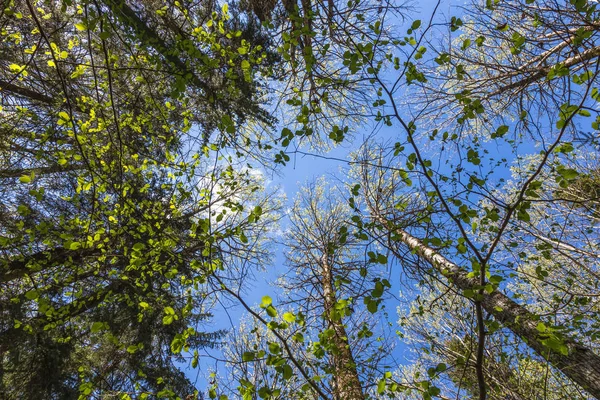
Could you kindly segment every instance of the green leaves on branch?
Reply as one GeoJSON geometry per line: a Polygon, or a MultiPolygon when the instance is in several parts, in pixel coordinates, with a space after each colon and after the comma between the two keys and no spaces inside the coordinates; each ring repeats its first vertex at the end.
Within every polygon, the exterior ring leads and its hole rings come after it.
{"type": "Polygon", "coordinates": [[[274,318],[278,315],[277,311],[273,306],[271,297],[267,296],[263,296],[262,299],[260,306],[263,310],[264,309],[269,317],[274,318]]]}
{"type": "Polygon", "coordinates": [[[542,338],[542,344],[547,347],[551,350],[566,356],[569,354],[569,350],[558,330],[556,328],[549,326],[542,322],[539,322],[536,328],[542,338]]]}
{"type": "Polygon", "coordinates": [[[164,325],[169,325],[173,323],[175,321],[179,319],[179,316],[177,315],[172,307],[167,306],[164,310],[165,315],[162,320],[164,325]]]}

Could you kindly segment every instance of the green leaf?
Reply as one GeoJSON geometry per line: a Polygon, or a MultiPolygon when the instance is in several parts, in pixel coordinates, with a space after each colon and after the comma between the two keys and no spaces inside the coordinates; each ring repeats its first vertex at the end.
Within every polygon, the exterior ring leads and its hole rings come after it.
{"type": "Polygon", "coordinates": [[[127,347],[127,352],[131,354],[136,353],[134,352],[138,351],[138,346],[136,345],[131,345],[127,347]]]}
{"type": "Polygon", "coordinates": [[[95,322],[92,324],[91,331],[93,333],[95,333],[100,331],[103,330],[104,327],[104,323],[102,322],[95,322]]]}
{"type": "Polygon", "coordinates": [[[287,364],[284,364],[282,368],[283,370],[283,377],[285,380],[289,380],[293,375],[293,371],[291,367],[287,364]]]}
{"type": "Polygon", "coordinates": [[[384,380],[380,380],[378,383],[377,390],[378,394],[382,394],[385,392],[386,386],[386,381],[384,380]]]}
{"type": "Polygon", "coordinates": [[[252,361],[255,359],[256,353],[254,352],[248,351],[250,352],[244,352],[242,355],[242,361],[247,362],[252,361]]]}
{"type": "Polygon", "coordinates": [[[87,68],[85,65],[77,65],[77,66],[74,72],[70,75],[71,79],[75,79],[84,74],[87,68]]]}
{"type": "Polygon", "coordinates": [[[553,336],[549,337],[549,338],[542,340],[542,344],[546,346],[554,351],[566,356],[568,355],[568,348],[564,343],[564,341],[557,337],[553,336]]]}
{"type": "Polygon", "coordinates": [[[296,319],[295,315],[293,313],[287,312],[283,314],[283,318],[286,322],[293,323],[296,319]]]}
{"type": "Polygon", "coordinates": [[[274,342],[270,342],[268,345],[269,351],[271,354],[279,354],[281,351],[281,347],[278,343],[274,342]]]}
{"type": "Polygon", "coordinates": [[[566,142],[556,147],[555,152],[558,153],[562,153],[567,154],[574,151],[574,148],[571,142],[566,142]]]}
{"type": "Polygon", "coordinates": [[[173,308],[171,307],[165,307],[164,310],[165,314],[170,315],[175,315],[175,312],[173,308]]]}
{"type": "Polygon", "coordinates": [[[466,50],[471,44],[471,40],[467,38],[467,39],[464,40],[461,46],[462,51],[463,50],[466,50]]]}
{"type": "Polygon", "coordinates": [[[39,291],[37,290],[31,290],[25,293],[25,297],[30,300],[35,300],[39,298],[39,291]]]}
{"type": "Polygon", "coordinates": [[[575,170],[571,168],[558,168],[557,171],[560,175],[562,177],[567,180],[572,180],[578,177],[579,173],[575,170]]]}
{"type": "Polygon", "coordinates": [[[528,222],[532,219],[531,218],[529,214],[526,210],[520,209],[517,213],[517,219],[524,222],[528,222]]]}
{"type": "Polygon", "coordinates": [[[26,184],[31,182],[31,177],[26,175],[24,175],[19,178],[19,180],[20,182],[26,184]]]}
{"type": "Polygon", "coordinates": [[[496,132],[495,132],[491,134],[491,138],[501,138],[508,132],[509,128],[507,125],[501,125],[501,126],[497,128],[496,132]]]}
{"type": "Polygon", "coordinates": [[[277,316],[277,312],[275,308],[271,305],[269,305],[266,309],[267,314],[271,317],[274,318],[277,316]]]}
{"type": "Polygon", "coordinates": [[[481,162],[478,151],[474,149],[469,149],[467,153],[467,161],[475,165],[479,165],[481,162]]]}
{"type": "Polygon", "coordinates": [[[185,341],[181,334],[177,334],[171,343],[170,348],[171,346],[171,352],[174,354],[180,354],[185,344],[185,341]]]}
{"type": "Polygon", "coordinates": [[[375,283],[375,287],[371,292],[371,296],[375,298],[378,298],[382,296],[384,291],[384,288],[382,283],[378,281],[378,282],[375,283]]]}
{"type": "Polygon", "coordinates": [[[272,304],[272,300],[270,296],[263,296],[262,299],[260,307],[265,308],[272,304]]]}
{"type": "Polygon", "coordinates": [[[369,312],[373,314],[377,312],[378,306],[378,302],[374,300],[369,300],[367,303],[367,309],[369,312]]]}
{"type": "Polygon", "coordinates": [[[18,64],[13,64],[15,63],[9,65],[9,67],[10,71],[14,73],[19,73],[25,67],[23,67],[18,64]]]}

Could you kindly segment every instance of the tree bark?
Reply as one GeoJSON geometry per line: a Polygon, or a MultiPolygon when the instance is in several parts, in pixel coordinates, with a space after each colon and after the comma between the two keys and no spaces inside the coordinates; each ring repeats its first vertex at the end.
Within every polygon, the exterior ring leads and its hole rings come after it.
{"type": "MultiPolygon", "coordinates": [[[[540,68],[523,78],[501,87],[487,96],[490,98],[501,94],[505,92],[519,87],[524,90],[532,83],[548,76],[548,74],[552,68],[558,66],[556,65],[540,68]]],[[[569,68],[600,57],[600,46],[596,46],[588,49],[576,55],[566,59],[560,63],[564,67],[569,68]]],[[[514,73],[516,75],[525,74],[526,72],[520,70],[514,73]]]]}
{"type": "Polygon", "coordinates": [[[321,260],[322,285],[324,297],[325,318],[329,329],[333,330],[334,334],[331,339],[336,350],[332,355],[335,370],[334,375],[334,391],[336,399],[343,400],[364,400],[364,396],[358,375],[357,368],[350,347],[346,331],[341,318],[333,318],[332,313],[335,309],[337,302],[337,298],[335,288],[333,282],[333,273],[326,256],[324,255],[321,260]]]}

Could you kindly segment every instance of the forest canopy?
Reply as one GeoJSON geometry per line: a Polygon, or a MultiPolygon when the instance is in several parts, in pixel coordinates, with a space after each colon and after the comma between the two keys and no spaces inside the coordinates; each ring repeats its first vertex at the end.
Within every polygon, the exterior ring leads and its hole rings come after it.
{"type": "Polygon", "coordinates": [[[595,1],[509,0],[426,1],[419,4],[389,0],[242,0],[230,3],[213,0],[6,0],[0,10],[0,394],[2,399],[430,399],[600,399],[600,90],[600,11],[595,1]],[[284,178],[297,163],[306,181],[295,187],[284,178]]]}

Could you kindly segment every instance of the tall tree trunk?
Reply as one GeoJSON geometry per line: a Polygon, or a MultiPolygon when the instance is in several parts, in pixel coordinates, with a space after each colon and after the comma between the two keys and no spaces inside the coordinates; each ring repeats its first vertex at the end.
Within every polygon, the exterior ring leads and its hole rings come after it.
{"type": "MultiPolygon", "coordinates": [[[[574,338],[564,335],[564,343],[568,349],[567,355],[552,350],[541,342],[547,338],[537,329],[540,318],[523,307],[498,290],[494,290],[491,294],[484,291],[481,301],[484,309],[507,328],[520,338],[539,355],[596,398],[600,399],[600,357],[587,347],[579,343],[574,338]]],[[[447,278],[450,283],[462,290],[472,290],[480,283],[476,280],[467,276],[468,272],[447,259],[436,251],[402,229],[391,227],[396,237],[415,254],[428,262],[438,271],[447,278]]],[[[376,215],[376,219],[385,226],[389,226],[388,222],[380,215],[376,215]]],[[[390,249],[397,257],[401,256],[390,245],[390,249]]]]}
{"type": "Polygon", "coordinates": [[[333,317],[337,300],[333,277],[332,269],[325,254],[321,260],[322,284],[324,299],[324,307],[325,311],[324,316],[329,329],[333,330],[334,334],[332,339],[335,350],[332,355],[334,367],[334,392],[336,400],[361,400],[365,399],[358,375],[357,368],[350,348],[346,330],[342,321],[342,317],[333,317]]]}

